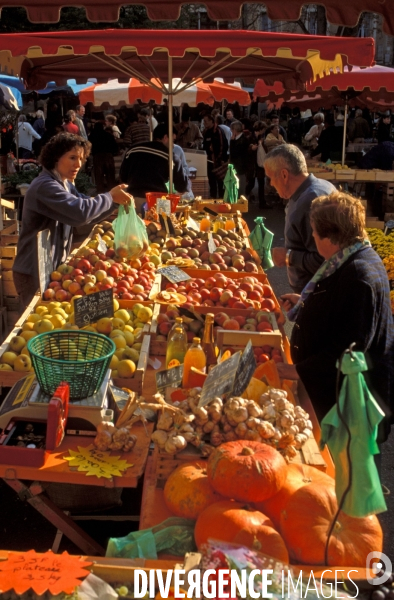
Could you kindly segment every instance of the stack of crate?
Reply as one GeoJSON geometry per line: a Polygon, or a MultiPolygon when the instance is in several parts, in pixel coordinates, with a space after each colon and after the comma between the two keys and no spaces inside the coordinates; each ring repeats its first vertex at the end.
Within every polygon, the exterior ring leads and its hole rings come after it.
{"type": "Polygon", "coordinates": [[[1,317],[0,334],[3,339],[9,329],[13,327],[19,316],[19,298],[13,280],[12,269],[15,259],[17,251],[17,244],[19,236],[19,222],[15,219],[4,219],[2,223],[3,227],[0,232],[0,250],[1,272],[1,317]]]}
{"type": "Polygon", "coordinates": [[[382,200],[383,206],[383,212],[388,213],[393,213],[394,211],[394,182],[388,182],[383,188],[383,196],[382,200]]]}
{"type": "Polygon", "coordinates": [[[208,177],[197,177],[194,179],[192,179],[192,190],[195,197],[199,196],[203,199],[210,199],[210,193],[209,182],[208,177]]]}

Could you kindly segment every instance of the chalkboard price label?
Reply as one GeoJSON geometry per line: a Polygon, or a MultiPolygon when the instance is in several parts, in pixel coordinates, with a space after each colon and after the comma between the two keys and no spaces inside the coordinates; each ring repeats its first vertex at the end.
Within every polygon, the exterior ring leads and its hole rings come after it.
{"type": "Polygon", "coordinates": [[[165,370],[155,373],[157,390],[159,391],[163,390],[167,387],[179,387],[182,382],[184,365],[182,363],[181,365],[165,370]]]}
{"type": "Polygon", "coordinates": [[[172,283],[177,283],[182,281],[186,281],[190,279],[190,276],[180,269],[178,267],[170,265],[170,266],[157,269],[157,273],[159,273],[164,276],[172,283]]]}
{"type": "Polygon", "coordinates": [[[113,300],[113,288],[105,290],[99,291],[92,294],[81,297],[74,300],[74,306],[75,324],[79,327],[83,327],[96,322],[100,319],[106,317],[113,317],[114,313],[113,300]]]}
{"type": "Polygon", "coordinates": [[[156,201],[156,210],[158,214],[162,213],[163,212],[169,216],[171,215],[171,201],[168,199],[162,198],[158,198],[156,201]]]}
{"type": "Polygon", "coordinates": [[[216,251],[216,247],[211,231],[208,235],[208,250],[210,253],[214,253],[216,251]]]}
{"type": "Polygon", "coordinates": [[[43,294],[50,282],[50,276],[54,269],[52,254],[51,236],[49,228],[37,233],[37,249],[38,269],[40,289],[41,294],[43,294]]]}
{"type": "Polygon", "coordinates": [[[233,393],[234,396],[240,396],[246,390],[253,375],[255,371],[257,366],[251,341],[250,339],[242,354],[237,371],[234,384],[233,393]]]}
{"type": "Polygon", "coordinates": [[[232,392],[241,357],[241,352],[237,352],[229,358],[218,364],[210,371],[202,389],[200,400],[198,406],[202,407],[206,405],[216,397],[221,397],[232,392]]]}
{"type": "Polygon", "coordinates": [[[97,250],[101,253],[105,255],[108,249],[108,248],[106,244],[101,237],[100,234],[96,234],[98,235],[98,243],[97,250]]]}

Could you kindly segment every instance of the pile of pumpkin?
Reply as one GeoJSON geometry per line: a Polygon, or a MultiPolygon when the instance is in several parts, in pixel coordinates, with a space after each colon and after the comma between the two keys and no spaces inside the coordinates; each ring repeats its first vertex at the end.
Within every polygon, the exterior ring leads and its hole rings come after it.
{"type": "MultiPolygon", "coordinates": [[[[331,477],[315,468],[300,464],[287,464],[284,459],[274,448],[258,442],[246,441],[236,441],[223,444],[212,452],[207,461],[201,460],[180,465],[169,477],[164,487],[164,496],[167,507],[174,515],[196,520],[195,539],[198,549],[210,538],[239,544],[261,552],[285,563],[316,565],[325,565],[325,548],[330,527],[338,508],[335,492],[335,482],[331,477]]],[[[382,551],[383,534],[376,515],[360,518],[354,518],[340,512],[330,537],[327,566],[340,566],[365,567],[367,554],[374,551],[382,551]]]]}

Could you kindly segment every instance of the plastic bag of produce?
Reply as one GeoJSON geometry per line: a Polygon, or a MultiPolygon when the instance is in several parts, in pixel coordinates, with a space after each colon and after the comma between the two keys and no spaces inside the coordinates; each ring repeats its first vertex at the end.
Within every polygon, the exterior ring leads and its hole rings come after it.
{"type": "Polygon", "coordinates": [[[255,222],[256,226],[250,234],[249,239],[254,249],[259,256],[262,262],[261,267],[266,270],[274,266],[271,254],[271,248],[274,234],[265,227],[264,222],[264,217],[256,217],[255,222]]]}
{"type": "Polygon", "coordinates": [[[195,521],[176,517],[170,517],[157,526],[145,530],[132,532],[125,537],[121,538],[110,538],[108,544],[106,554],[107,557],[127,558],[144,558],[157,559],[157,554],[164,551],[175,556],[183,556],[187,552],[192,552],[196,550],[194,539],[194,531],[195,521]]]}
{"type": "Polygon", "coordinates": [[[137,215],[134,205],[125,206],[120,205],[117,219],[113,222],[114,234],[114,248],[117,255],[121,258],[125,258],[129,259],[136,258],[144,254],[148,248],[149,244],[148,236],[144,222],[137,215]]]}

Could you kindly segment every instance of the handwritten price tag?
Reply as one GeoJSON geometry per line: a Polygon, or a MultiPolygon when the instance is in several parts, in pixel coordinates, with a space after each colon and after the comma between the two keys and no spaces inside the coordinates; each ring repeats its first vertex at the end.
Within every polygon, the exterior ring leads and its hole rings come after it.
{"type": "Polygon", "coordinates": [[[208,235],[208,249],[210,253],[214,253],[216,250],[216,245],[213,238],[211,231],[208,235]]]}
{"type": "Polygon", "coordinates": [[[7,560],[0,562],[0,589],[1,595],[10,590],[14,590],[18,596],[23,594],[31,588],[39,597],[48,591],[55,596],[62,593],[72,594],[76,586],[81,584],[81,579],[89,574],[86,568],[93,563],[84,561],[79,557],[70,555],[66,552],[60,555],[54,554],[50,551],[43,554],[38,554],[33,550],[23,553],[9,553],[7,560]]]}
{"type": "Polygon", "coordinates": [[[78,298],[74,301],[75,319],[75,324],[79,327],[83,327],[95,322],[104,317],[113,317],[114,313],[113,302],[113,288],[107,290],[103,290],[78,298]]]}
{"type": "Polygon", "coordinates": [[[69,450],[70,456],[62,457],[69,462],[69,467],[77,467],[79,472],[86,472],[86,476],[92,476],[108,478],[115,476],[121,476],[122,472],[133,465],[124,460],[120,460],[120,456],[112,456],[107,452],[102,452],[98,450],[92,445],[85,447],[78,447],[78,451],[69,450]]]}

